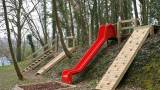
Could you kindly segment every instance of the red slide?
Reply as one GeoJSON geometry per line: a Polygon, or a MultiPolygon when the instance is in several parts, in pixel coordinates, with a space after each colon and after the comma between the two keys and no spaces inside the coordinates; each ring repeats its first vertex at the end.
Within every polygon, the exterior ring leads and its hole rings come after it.
{"type": "Polygon", "coordinates": [[[98,36],[96,40],[92,45],[87,51],[84,55],[80,60],[78,64],[73,67],[72,69],[64,70],[62,73],[62,79],[64,83],[71,84],[72,82],[72,76],[81,72],[85,70],[88,65],[93,59],[97,54],[100,49],[105,42],[106,41],[107,41],[112,38],[116,38],[116,31],[113,25],[111,24],[107,24],[109,25],[101,25],[99,29],[98,36]]]}

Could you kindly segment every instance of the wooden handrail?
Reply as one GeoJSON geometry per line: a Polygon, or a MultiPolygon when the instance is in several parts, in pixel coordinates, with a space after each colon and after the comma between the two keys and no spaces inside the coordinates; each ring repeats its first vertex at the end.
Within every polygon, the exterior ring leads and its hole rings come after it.
{"type": "Polygon", "coordinates": [[[121,23],[126,23],[131,22],[135,19],[130,19],[128,20],[123,20],[119,22],[121,23]]]}
{"type": "Polygon", "coordinates": [[[135,28],[133,26],[130,26],[126,27],[122,27],[121,30],[131,29],[135,28]]]}
{"type": "Polygon", "coordinates": [[[133,17],[132,19],[119,21],[114,25],[117,25],[117,33],[118,43],[120,46],[121,40],[121,32],[122,30],[131,29],[135,27],[137,27],[137,20],[141,20],[138,18],[134,19],[133,17]],[[134,27],[132,24],[132,26],[122,27],[122,25],[120,25],[125,23],[134,23],[134,27]]]}
{"type": "MultiPolygon", "coordinates": [[[[54,46],[52,46],[53,42],[56,42],[56,39],[53,40],[49,43],[48,43],[39,49],[37,50],[33,53],[27,57],[26,56],[26,60],[29,60],[34,61],[34,60],[39,58],[41,55],[45,53],[49,50],[53,49],[54,46]],[[50,47],[45,51],[43,50],[47,47],[50,47]],[[37,55],[39,56],[34,57],[32,56],[37,55]]],[[[75,37],[73,36],[68,36],[70,37],[66,37],[66,39],[72,39],[70,38],[75,39],[75,37]]],[[[72,42],[74,43],[76,42],[72,42]]],[[[73,44],[73,45],[74,45],[75,44],[73,44]]]]}
{"type": "Polygon", "coordinates": [[[141,20],[139,18],[135,19],[136,18],[131,18],[133,19],[125,20],[120,21],[120,23],[124,23],[133,22],[136,20],[141,20]]]}
{"type": "Polygon", "coordinates": [[[27,57],[26,58],[27,60],[32,58],[33,56],[38,54],[41,50],[43,50],[51,44],[57,40],[54,40],[56,39],[52,40],[52,42],[45,45],[41,48],[39,49],[38,50],[27,57]]]}
{"type": "Polygon", "coordinates": [[[38,59],[44,54],[53,49],[55,47],[52,47],[50,48],[42,53],[43,54],[40,54],[36,57],[31,59],[30,65],[33,61],[34,61],[38,59]]]}

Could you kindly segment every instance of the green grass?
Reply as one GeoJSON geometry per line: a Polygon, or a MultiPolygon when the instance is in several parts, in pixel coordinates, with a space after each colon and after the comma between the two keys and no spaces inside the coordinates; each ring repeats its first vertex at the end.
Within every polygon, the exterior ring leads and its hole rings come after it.
{"type": "MultiPolygon", "coordinates": [[[[13,88],[16,84],[20,84],[25,83],[23,84],[27,83],[32,82],[34,81],[27,80],[21,81],[17,79],[19,78],[17,78],[15,70],[13,65],[10,65],[6,66],[0,67],[0,90],[11,90],[11,88],[13,88]]],[[[28,62],[27,61],[23,61],[19,63],[20,68],[23,69],[25,66],[26,68],[26,66],[28,62]]]]}

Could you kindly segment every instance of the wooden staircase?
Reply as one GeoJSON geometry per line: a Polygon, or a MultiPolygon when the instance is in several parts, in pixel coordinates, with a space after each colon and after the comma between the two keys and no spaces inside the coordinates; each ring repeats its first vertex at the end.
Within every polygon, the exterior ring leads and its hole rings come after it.
{"type": "Polygon", "coordinates": [[[120,51],[118,55],[113,62],[98,84],[96,88],[96,89],[105,90],[115,90],[119,83],[122,78],[126,72],[133,60],[139,50],[142,46],[144,42],[149,34],[150,33],[154,30],[153,29],[151,26],[140,26],[142,27],[138,27],[134,28],[134,30],[132,34],[126,43],[123,47],[121,51],[120,51]]]}
{"type": "Polygon", "coordinates": [[[34,69],[35,68],[39,65],[45,60],[49,58],[53,58],[55,55],[56,53],[57,55],[57,52],[53,50],[56,50],[53,48],[56,48],[52,45],[51,44],[56,40],[52,41],[52,42],[47,44],[43,47],[38,50],[34,53],[26,58],[28,60],[31,62],[22,72],[25,73],[23,72],[27,72],[34,69]]]}
{"type": "Polygon", "coordinates": [[[25,68],[22,72],[26,72],[31,70],[35,68],[40,64],[42,64],[40,63],[49,57],[54,57],[54,53],[55,54],[53,50],[49,49],[51,50],[47,50],[44,54],[40,55],[37,57],[35,59],[30,65],[25,68]]]}
{"type": "MultiPolygon", "coordinates": [[[[45,65],[37,71],[36,75],[40,75],[52,68],[53,66],[64,58],[66,57],[66,55],[64,51],[58,54],[58,55],[45,65]]],[[[68,51],[72,53],[75,49],[76,48],[68,48],[68,51]]]]}
{"type": "MultiPolygon", "coordinates": [[[[58,56],[60,55],[58,54],[64,53],[61,45],[60,42],[57,43],[57,39],[57,38],[55,39],[49,43],[45,45],[41,48],[39,49],[35,52],[26,58],[26,60],[30,61],[30,63],[22,72],[24,73],[34,69],[44,61],[48,59],[53,59],[58,56]],[[57,44],[56,46],[56,42],[57,44]]],[[[69,39],[73,39],[73,44],[72,48],[69,48],[69,47],[68,43],[67,44],[67,48],[68,46],[69,51],[74,51],[75,43],[75,39],[76,41],[75,37],[71,36],[70,37],[66,37],[66,42],[68,42],[68,41],[69,39]]],[[[61,58],[66,56],[64,55],[63,54],[61,58]]]]}

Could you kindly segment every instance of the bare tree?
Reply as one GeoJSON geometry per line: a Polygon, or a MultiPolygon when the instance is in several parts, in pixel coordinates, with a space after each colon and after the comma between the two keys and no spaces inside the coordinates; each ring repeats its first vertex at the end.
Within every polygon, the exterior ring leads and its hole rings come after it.
{"type": "Polygon", "coordinates": [[[18,65],[17,62],[13,49],[11,38],[11,35],[9,25],[8,19],[6,6],[5,1],[6,0],[2,0],[3,4],[4,14],[6,27],[8,39],[9,49],[10,47],[10,52],[13,62],[17,75],[20,80],[23,80],[23,75],[21,73],[18,65]]]}

